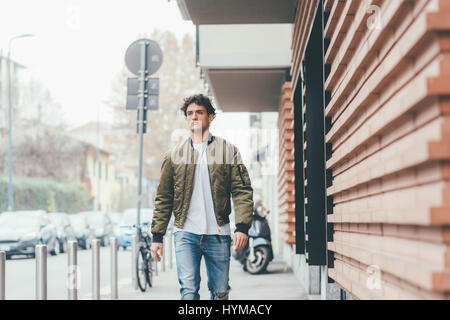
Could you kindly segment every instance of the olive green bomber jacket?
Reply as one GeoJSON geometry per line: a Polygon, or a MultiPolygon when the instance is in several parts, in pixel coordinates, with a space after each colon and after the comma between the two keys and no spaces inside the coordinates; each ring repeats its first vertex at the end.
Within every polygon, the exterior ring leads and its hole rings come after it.
{"type": "MultiPolygon", "coordinates": [[[[206,150],[212,197],[217,224],[222,226],[230,222],[229,217],[231,210],[230,194],[232,196],[235,214],[236,231],[247,234],[251,225],[253,208],[253,191],[248,173],[237,147],[225,140],[210,133],[206,150]]],[[[162,164],[160,181],[157,191],[151,231],[153,235],[153,242],[161,242],[172,214],[175,216],[174,226],[182,229],[186,219],[192,195],[196,165],[199,154],[193,147],[191,138],[184,141],[166,153],[162,164]]]]}

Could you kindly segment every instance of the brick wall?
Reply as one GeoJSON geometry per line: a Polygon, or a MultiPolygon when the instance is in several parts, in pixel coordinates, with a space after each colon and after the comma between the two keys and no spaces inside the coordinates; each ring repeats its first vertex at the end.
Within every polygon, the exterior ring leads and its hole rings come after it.
{"type": "MultiPolygon", "coordinates": [[[[327,196],[332,199],[327,208],[327,220],[332,232],[328,239],[329,261],[328,275],[338,285],[357,299],[450,299],[450,0],[324,0],[325,22],[324,28],[325,48],[325,115],[328,126],[324,141],[332,154],[327,155],[326,168],[332,179],[332,185],[327,188],[327,196]]],[[[288,211],[291,206],[288,189],[294,178],[291,161],[286,158],[291,131],[293,91],[300,85],[300,70],[314,17],[317,1],[299,0],[293,34],[292,87],[287,83],[283,88],[283,97],[280,107],[280,212],[287,241],[296,239],[291,231],[295,214],[288,211]],[[290,100],[284,97],[290,92],[290,100]]]]}
{"type": "Polygon", "coordinates": [[[290,98],[292,94],[291,83],[287,82],[282,88],[282,96],[279,111],[278,123],[279,135],[279,171],[278,182],[279,216],[280,236],[282,241],[291,245],[295,244],[295,198],[294,191],[295,187],[294,176],[294,144],[293,140],[294,136],[293,121],[294,121],[293,110],[293,104],[290,98]]]}
{"type": "Polygon", "coordinates": [[[334,253],[334,268],[329,270],[329,276],[357,299],[450,299],[450,0],[391,1],[387,0],[355,1],[327,0],[324,6],[330,17],[324,31],[330,43],[325,55],[325,63],[329,65],[329,73],[324,86],[330,97],[325,116],[330,118],[332,127],[326,134],[326,142],[332,146],[332,155],[325,167],[332,170],[333,184],[326,192],[333,197],[334,209],[327,221],[335,226],[333,238],[327,248],[334,253]]]}
{"type": "Polygon", "coordinates": [[[314,17],[314,14],[318,4],[318,0],[299,0],[296,14],[294,23],[292,47],[292,65],[291,72],[293,81],[292,88],[294,88],[298,85],[297,81],[301,72],[301,62],[303,61],[306,47],[314,17]]]}

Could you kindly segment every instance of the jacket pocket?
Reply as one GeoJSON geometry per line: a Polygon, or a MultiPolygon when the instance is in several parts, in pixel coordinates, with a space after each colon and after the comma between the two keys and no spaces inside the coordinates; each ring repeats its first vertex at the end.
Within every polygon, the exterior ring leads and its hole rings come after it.
{"type": "Polygon", "coordinates": [[[174,188],[173,206],[173,210],[174,212],[178,212],[181,210],[182,200],[181,200],[183,192],[184,192],[183,187],[183,182],[181,181],[176,181],[174,188]]]}

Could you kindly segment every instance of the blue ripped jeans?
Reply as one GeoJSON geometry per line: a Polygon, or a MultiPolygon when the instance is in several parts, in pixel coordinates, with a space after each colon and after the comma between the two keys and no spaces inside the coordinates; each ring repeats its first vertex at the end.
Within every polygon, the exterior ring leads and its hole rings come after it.
{"type": "Polygon", "coordinates": [[[211,293],[210,300],[228,300],[228,293],[230,289],[229,282],[231,236],[199,235],[183,231],[177,231],[174,235],[174,241],[177,267],[178,279],[181,286],[180,290],[181,300],[199,300],[200,296],[198,292],[200,288],[200,267],[202,255],[204,257],[208,280],[208,287],[211,293]]]}

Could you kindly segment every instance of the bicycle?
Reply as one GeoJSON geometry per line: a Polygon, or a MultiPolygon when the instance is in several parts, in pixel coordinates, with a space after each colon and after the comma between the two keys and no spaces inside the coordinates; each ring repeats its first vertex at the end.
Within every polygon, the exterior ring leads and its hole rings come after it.
{"type": "Polygon", "coordinates": [[[149,234],[148,223],[144,223],[142,226],[137,228],[138,240],[138,251],[136,257],[136,269],[137,283],[141,291],[144,292],[147,290],[147,284],[152,288],[153,274],[153,269],[154,259],[151,253],[151,238],[149,234]]]}

